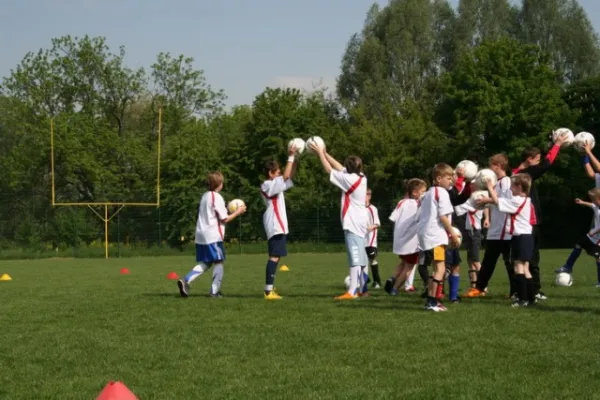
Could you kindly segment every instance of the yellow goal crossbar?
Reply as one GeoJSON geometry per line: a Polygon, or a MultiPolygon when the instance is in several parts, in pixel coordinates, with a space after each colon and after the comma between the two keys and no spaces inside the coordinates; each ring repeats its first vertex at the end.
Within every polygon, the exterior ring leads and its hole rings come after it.
{"type": "Polygon", "coordinates": [[[104,223],[104,236],[105,258],[109,259],[109,252],[108,223],[114,217],[126,206],[131,207],[160,207],[160,172],[161,150],[162,116],[162,106],[158,109],[157,152],[157,166],[156,189],[157,196],[155,202],[56,202],[55,178],[54,141],[54,117],[50,121],[51,166],[51,184],[52,206],[84,206],[90,208],[104,223]],[[109,207],[119,207],[116,211],[109,216],[109,207]],[[103,213],[97,212],[93,207],[103,207],[103,213]]]}

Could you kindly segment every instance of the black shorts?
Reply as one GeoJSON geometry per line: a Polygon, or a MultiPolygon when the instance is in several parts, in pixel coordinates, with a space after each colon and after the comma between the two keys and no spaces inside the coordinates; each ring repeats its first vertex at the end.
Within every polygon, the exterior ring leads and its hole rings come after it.
{"type": "Polygon", "coordinates": [[[282,257],[287,256],[287,236],[284,234],[280,234],[271,237],[268,241],[268,252],[270,257],[282,257]]]}
{"type": "Polygon", "coordinates": [[[426,266],[430,267],[433,261],[433,250],[425,250],[427,251],[422,251],[419,253],[418,260],[418,264],[426,266]]]}
{"type": "Polygon", "coordinates": [[[445,257],[445,263],[447,267],[451,267],[453,266],[460,265],[461,261],[460,253],[459,249],[456,249],[446,248],[445,257]]]}
{"type": "Polygon", "coordinates": [[[373,261],[377,256],[377,247],[374,247],[370,246],[365,248],[367,256],[370,261],[373,261]]]}
{"type": "Polygon", "coordinates": [[[591,256],[596,258],[597,260],[600,259],[600,246],[597,244],[591,241],[587,235],[585,235],[578,241],[577,245],[587,252],[587,254],[591,256]]]}
{"type": "Polygon", "coordinates": [[[482,239],[482,234],[480,230],[471,231],[467,230],[465,235],[463,235],[463,242],[467,252],[467,260],[470,262],[480,262],[480,251],[482,239]]]}
{"type": "Polygon", "coordinates": [[[513,236],[511,240],[511,257],[513,262],[517,261],[528,262],[532,261],[534,253],[534,238],[533,234],[526,234],[524,235],[513,236]]]}

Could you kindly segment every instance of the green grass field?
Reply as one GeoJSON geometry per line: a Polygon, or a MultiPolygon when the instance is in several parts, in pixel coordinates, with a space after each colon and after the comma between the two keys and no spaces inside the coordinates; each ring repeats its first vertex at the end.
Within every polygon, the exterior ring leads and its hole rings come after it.
{"type": "MultiPolygon", "coordinates": [[[[284,300],[267,303],[262,297],[265,256],[231,256],[225,266],[224,299],[206,298],[211,275],[200,277],[192,287],[193,295],[186,299],[179,298],[175,282],[165,279],[170,270],[184,275],[194,262],[192,256],[100,260],[64,259],[0,262],[0,273],[9,273],[14,280],[0,283],[0,399],[94,399],[110,379],[124,382],[140,399],[387,399],[394,398],[445,399],[588,399],[600,397],[600,353],[597,348],[600,325],[600,289],[593,288],[596,276],[594,261],[583,255],[577,266],[573,288],[559,288],[552,286],[553,270],[562,262],[568,251],[545,251],[542,255],[545,289],[550,298],[534,309],[512,309],[503,297],[506,291],[506,274],[500,264],[489,290],[496,295],[449,306],[448,313],[426,313],[418,294],[390,297],[378,290],[373,297],[342,303],[333,302],[333,296],[343,293],[343,280],[347,273],[344,254],[294,254],[285,260],[291,271],[278,273],[276,285],[284,300]],[[119,275],[121,267],[130,268],[131,275],[119,275]]],[[[396,258],[391,254],[382,254],[380,260],[385,278],[392,271],[396,258]]]]}

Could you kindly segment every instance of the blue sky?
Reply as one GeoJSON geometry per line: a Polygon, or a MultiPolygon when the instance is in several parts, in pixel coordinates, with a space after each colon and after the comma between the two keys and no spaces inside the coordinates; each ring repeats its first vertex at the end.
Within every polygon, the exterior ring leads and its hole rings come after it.
{"type": "MultiPolygon", "coordinates": [[[[248,104],[267,86],[290,86],[309,90],[319,80],[326,86],[334,85],[345,46],[351,35],[360,29],[372,0],[104,0],[2,0],[0,4],[0,77],[7,76],[27,52],[50,47],[51,38],[67,35],[78,36],[89,35],[106,37],[111,48],[116,52],[121,44],[127,49],[127,64],[132,67],[149,67],[159,52],[164,51],[193,57],[197,68],[204,70],[208,82],[213,88],[224,89],[228,97],[227,105],[248,104]]],[[[598,31],[600,31],[600,0],[579,0],[598,31]]],[[[388,0],[376,0],[383,6],[388,0]]],[[[455,6],[459,0],[451,0],[455,6]]]]}

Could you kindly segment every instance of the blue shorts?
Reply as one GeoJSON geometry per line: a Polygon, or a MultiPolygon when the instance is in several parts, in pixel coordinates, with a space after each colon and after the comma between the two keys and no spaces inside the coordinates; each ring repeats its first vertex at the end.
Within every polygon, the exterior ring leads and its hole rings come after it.
{"type": "Polygon", "coordinates": [[[368,266],[368,259],[365,246],[366,242],[365,238],[355,234],[349,231],[344,231],[345,235],[345,243],[347,249],[348,261],[350,267],[355,266],[368,266]]]}
{"type": "Polygon", "coordinates": [[[534,250],[534,238],[533,234],[526,234],[522,235],[513,236],[511,240],[511,257],[513,261],[529,262],[533,260],[534,250]]]}
{"type": "Polygon", "coordinates": [[[225,260],[225,251],[224,247],[223,242],[217,242],[209,244],[195,244],[196,252],[196,262],[201,262],[205,263],[210,264],[225,260]]]}
{"type": "Polygon", "coordinates": [[[447,246],[445,253],[445,263],[447,267],[451,267],[453,266],[460,265],[461,261],[460,253],[459,249],[452,249],[448,247],[447,246]]]}
{"type": "Polygon", "coordinates": [[[268,252],[270,257],[282,257],[287,256],[287,236],[284,234],[279,234],[271,237],[268,241],[268,252]]]}

